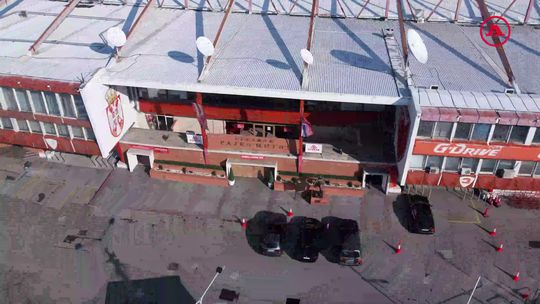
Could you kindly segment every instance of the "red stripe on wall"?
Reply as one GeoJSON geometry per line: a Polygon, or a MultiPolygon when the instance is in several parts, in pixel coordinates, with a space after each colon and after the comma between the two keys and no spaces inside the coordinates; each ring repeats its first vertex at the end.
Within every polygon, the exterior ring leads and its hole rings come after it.
{"type": "MultiPolygon", "coordinates": [[[[219,107],[204,105],[204,108],[207,119],[213,119],[239,121],[245,121],[269,123],[284,124],[300,124],[298,112],[275,110],[249,109],[219,107]]],[[[370,123],[378,120],[382,112],[359,112],[337,111],[328,111],[324,112],[305,112],[305,117],[313,124],[324,126],[340,126],[358,123],[370,123]]],[[[183,104],[151,101],[147,100],[139,100],[139,106],[141,111],[147,113],[151,113],[175,116],[192,117],[197,117],[191,105],[192,104],[183,104]]]]}
{"type": "Polygon", "coordinates": [[[58,144],[56,151],[89,155],[100,155],[99,147],[95,141],[90,141],[60,137],[24,132],[17,132],[9,130],[0,130],[0,142],[9,144],[29,147],[47,150],[52,150],[47,147],[44,141],[44,138],[51,138],[56,140],[58,144]]]}
{"type": "Polygon", "coordinates": [[[0,110],[0,117],[13,118],[23,120],[39,121],[46,122],[76,126],[81,127],[91,128],[91,124],[89,120],[85,120],[73,118],[69,118],[63,117],[53,116],[28,112],[23,112],[7,110],[0,110]]]}
{"type": "Polygon", "coordinates": [[[75,82],[65,82],[53,80],[38,78],[16,76],[0,75],[0,86],[5,87],[19,88],[40,91],[46,91],[58,93],[64,93],[78,95],[79,93],[80,84],[75,82]]]}

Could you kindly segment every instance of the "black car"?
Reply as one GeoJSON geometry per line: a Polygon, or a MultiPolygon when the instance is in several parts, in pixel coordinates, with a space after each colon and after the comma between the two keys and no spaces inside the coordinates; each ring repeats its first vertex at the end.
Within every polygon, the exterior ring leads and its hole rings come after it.
{"type": "Polygon", "coordinates": [[[348,266],[356,266],[362,264],[360,238],[360,234],[357,221],[349,219],[344,219],[330,216],[323,218],[322,223],[325,228],[324,237],[325,245],[325,250],[323,253],[329,261],[348,266]]]}
{"type": "Polygon", "coordinates": [[[410,231],[415,233],[426,234],[433,234],[435,231],[433,215],[431,210],[431,206],[428,199],[426,197],[418,195],[409,196],[409,204],[411,215],[411,222],[409,226],[410,231]]]}
{"type": "Polygon", "coordinates": [[[306,262],[314,262],[317,260],[320,248],[320,243],[321,237],[323,230],[323,226],[319,220],[312,218],[303,218],[300,224],[300,234],[296,250],[296,258],[301,261],[306,262]]]}
{"type": "Polygon", "coordinates": [[[261,237],[260,241],[260,245],[261,253],[268,256],[281,256],[283,252],[282,246],[282,242],[285,235],[287,222],[285,215],[280,215],[278,216],[270,217],[265,224],[265,228],[264,232],[261,237]]]}

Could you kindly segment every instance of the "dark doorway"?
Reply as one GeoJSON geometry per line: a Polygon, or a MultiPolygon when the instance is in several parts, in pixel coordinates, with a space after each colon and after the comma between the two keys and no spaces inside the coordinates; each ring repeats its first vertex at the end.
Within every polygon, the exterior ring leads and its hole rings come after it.
{"type": "Polygon", "coordinates": [[[377,174],[367,174],[365,178],[365,182],[367,187],[377,189],[383,192],[384,192],[383,185],[383,175],[377,174]]]}
{"type": "Polygon", "coordinates": [[[149,171],[150,169],[150,160],[149,156],[139,155],[137,155],[137,160],[138,164],[142,165],[144,167],[145,171],[149,171]]]}

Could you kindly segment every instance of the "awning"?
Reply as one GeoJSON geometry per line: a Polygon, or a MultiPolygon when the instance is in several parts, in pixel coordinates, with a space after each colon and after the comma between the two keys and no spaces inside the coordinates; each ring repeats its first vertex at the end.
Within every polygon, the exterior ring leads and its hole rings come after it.
{"type": "Polygon", "coordinates": [[[440,113],[438,108],[432,107],[422,107],[421,110],[421,120],[428,121],[439,121],[440,119],[440,113]]]}
{"type": "Polygon", "coordinates": [[[460,116],[459,120],[460,122],[469,123],[474,123],[478,122],[479,119],[479,115],[477,110],[475,109],[458,109],[458,112],[460,116]]]}
{"type": "Polygon", "coordinates": [[[529,112],[517,112],[518,118],[518,120],[517,125],[524,126],[538,126],[539,123],[540,125],[538,114],[529,112]]]}
{"type": "Polygon", "coordinates": [[[497,123],[498,118],[499,118],[497,114],[494,110],[478,110],[479,118],[478,122],[481,123],[493,124],[497,123]]]}
{"type": "Polygon", "coordinates": [[[498,114],[500,118],[499,123],[499,124],[508,125],[516,125],[518,122],[519,117],[518,116],[515,112],[505,111],[498,111],[498,114]]]}
{"type": "Polygon", "coordinates": [[[459,113],[458,113],[457,109],[453,108],[439,108],[440,117],[440,121],[449,122],[457,122],[459,117],[459,113]]]}

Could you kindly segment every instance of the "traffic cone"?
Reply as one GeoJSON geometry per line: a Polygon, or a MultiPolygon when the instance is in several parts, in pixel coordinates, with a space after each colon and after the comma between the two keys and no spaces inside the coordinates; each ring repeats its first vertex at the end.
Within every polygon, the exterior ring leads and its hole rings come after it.
{"type": "Polygon", "coordinates": [[[502,243],[500,244],[499,245],[496,249],[497,252],[502,252],[503,250],[503,244],[502,243]]]}
{"type": "Polygon", "coordinates": [[[397,246],[395,250],[395,252],[396,254],[400,254],[401,252],[401,241],[400,241],[397,246]]]}
{"type": "Polygon", "coordinates": [[[513,281],[517,281],[515,282],[519,281],[520,277],[520,272],[518,271],[513,277],[513,281]]]}
{"type": "Polygon", "coordinates": [[[485,208],[485,209],[482,215],[483,215],[483,217],[487,218],[488,216],[488,208],[485,208]]]}
{"type": "Polygon", "coordinates": [[[293,217],[294,215],[292,208],[290,208],[287,213],[288,218],[289,217],[293,217]]]}
{"type": "Polygon", "coordinates": [[[496,228],[492,228],[494,229],[490,232],[489,231],[490,236],[496,236],[497,235],[496,228]]]}
{"type": "Polygon", "coordinates": [[[242,218],[241,221],[241,225],[242,229],[246,229],[247,227],[247,222],[245,218],[242,218]]]}
{"type": "Polygon", "coordinates": [[[528,300],[529,296],[529,293],[527,292],[523,293],[522,292],[521,296],[523,300],[528,300]]]}

